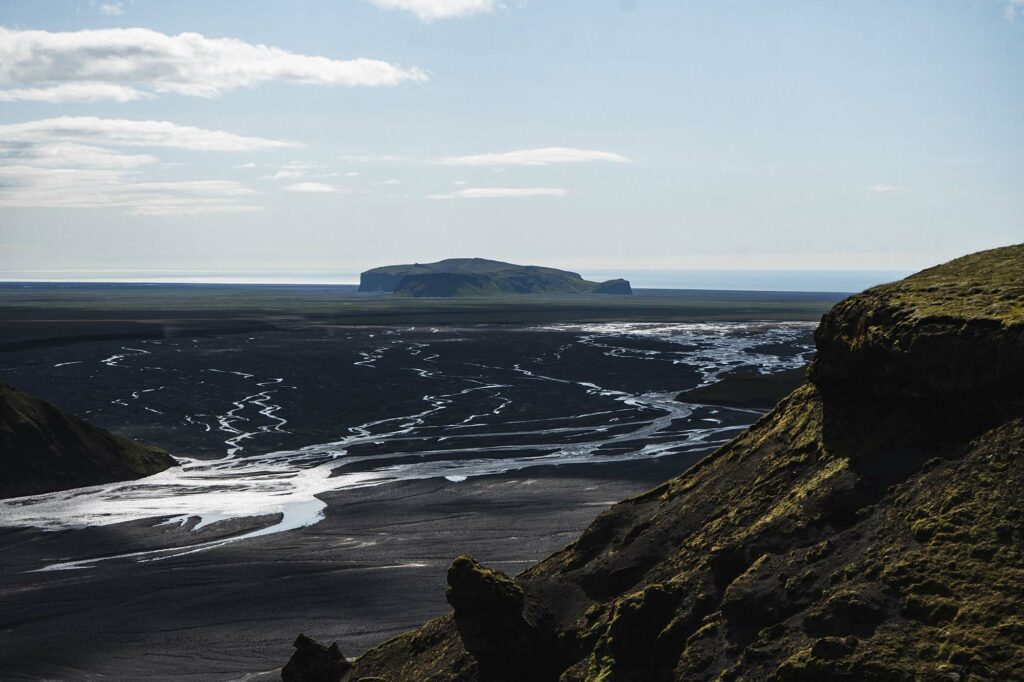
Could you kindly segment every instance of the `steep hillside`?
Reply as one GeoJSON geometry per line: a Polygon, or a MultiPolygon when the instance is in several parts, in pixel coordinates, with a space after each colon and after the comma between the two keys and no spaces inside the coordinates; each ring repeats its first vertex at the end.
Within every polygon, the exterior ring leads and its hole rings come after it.
{"type": "Polygon", "coordinates": [[[115,481],[136,479],[162,471],[177,463],[160,448],[142,445],[99,428],[6,384],[0,384],[0,497],[21,496],[115,481]]]}
{"type": "Polygon", "coordinates": [[[825,316],[817,334],[818,355],[803,384],[742,435],[682,475],[602,513],[576,542],[512,579],[460,556],[447,573],[453,613],[371,650],[355,662],[342,679],[424,680],[1024,680],[1024,363],[1024,245],[972,255],[847,299],[825,316]]]}
{"type": "Polygon", "coordinates": [[[571,294],[593,293],[616,294],[631,294],[632,290],[626,280],[618,279],[600,283],[585,280],[577,273],[536,266],[523,266],[492,260],[472,258],[468,259],[447,259],[435,263],[385,266],[361,273],[359,290],[365,292],[390,292],[401,295],[425,297],[480,296],[492,295],[552,293],[571,294]]]}
{"type": "Polygon", "coordinates": [[[675,397],[677,401],[736,407],[770,409],[804,382],[806,371],[803,367],[769,374],[762,374],[756,370],[735,370],[728,373],[715,383],[682,392],[675,397]]]}

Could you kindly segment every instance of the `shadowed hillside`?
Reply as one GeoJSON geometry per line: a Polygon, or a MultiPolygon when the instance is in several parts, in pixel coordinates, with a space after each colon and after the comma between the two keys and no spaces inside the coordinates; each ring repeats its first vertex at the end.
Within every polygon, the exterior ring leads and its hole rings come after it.
{"type": "Polygon", "coordinates": [[[0,384],[0,497],[22,496],[116,481],[136,479],[162,471],[177,463],[160,448],[140,444],[89,424],[47,402],[31,396],[9,385],[0,384]]]}
{"type": "Polygon", "coordinates": [[[602,513],[576,542],[512,579],[462,556],[448,572],[450,613],[364,654],[342,679],[425,680],[913,680],[1024,679],[1024,469],[1024,245],[975,254],[846,299],[825,316],[817,333],[818,355],[804,383],[746,432],[682,475],[602,513]]]}

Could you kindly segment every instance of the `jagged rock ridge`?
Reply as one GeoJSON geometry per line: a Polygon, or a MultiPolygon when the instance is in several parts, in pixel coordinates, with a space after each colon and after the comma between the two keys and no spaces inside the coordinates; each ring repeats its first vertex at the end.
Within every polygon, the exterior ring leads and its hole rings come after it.
{"type": "Polygon", "coordinates": [[[427,297],[480,296],[515,294],[633,294],[629,282],[621,278],[599,283],[586,280],[576,273],[545,267],[520,265],[478,258],[445,259],[435,263],[384,266],[361,273],[359,292],[389,292],[400,295],[427,297]]]}
{"type": "Polygon", "coordinates": [[[1024,414],[1024,245],[969,256],[847,299],[824,317],[817,335],[818,354],[805,383],[743,434],[677,478],[602,513],[576,542],[512,579],[460,557],[449,572],[449,600],[455,611],[363,654],[343,679],[352,682],[372,675],[389,681],[558,680],[1024,680],[1024,414]]]}
{"type": "Polygon", "coordinates": [[[7,384],[0,384],[0,498],[35,494],[114,481],[136,479],[159,472],[176,465],[176,461],[160,448],[140,444],[89,424],[47,402],[31,396],[7,384]]]}

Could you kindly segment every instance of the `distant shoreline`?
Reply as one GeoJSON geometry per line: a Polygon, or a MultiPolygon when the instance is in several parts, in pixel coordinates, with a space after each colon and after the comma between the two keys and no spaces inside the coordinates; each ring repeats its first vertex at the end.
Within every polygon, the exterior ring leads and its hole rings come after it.
{"type": "MultiPolygon", "coordinates": [[[[900,279],[910,274],[912,270],[741,270],[737,269],[705,270],[623,270],[591,269],[579,271],[586,278],[602,280],[621,276],[627,278],[638,290],[761,291],[778,291],[857,292],[874,285],[900,279]]],[[[298,275],[250,272],[236,274],[224,273],[172,273],[164,276],[142,273],[113,272],[94,275],[57,276],[52,272],[20,276],[12,273],[0,274],[0,286],[11,284],[101,284],[168,285],[321,286],[358,287],[359,272],[324,272],[314,271],[298,275]]]]}
{"type": "MultiPolygon", "coordinates": [[[[361,298],[385,297],[409,300],[414,298],[376,292],[358,292],[359,284],[343,283],[292,282],[216,282],[97,280],[0,280],[0,290],[34,288],[48,289],[121,288],[137,288],[141,290],[178,287],[215,289],[219,288],[236,289],[240,288],[263,289],[308,290],[329,289],[356,294],[361,298]]],[[[716,294],[730,295],[740,297],[750,294],[756,297],[791,294],[813,296],[848,296],[860,290],[749,289],[713,288],[635,287],[635,294],[659,297],[681,295],[692,295],[696,296],[716,294]]],[[[538,299],[586,296],[582,294],[511,294],[505,295],[471,297],[475,300],[538,299]]]]}
{"type": "Polygon", "coordinates": [[[423,325],[525,325],[571,323],[638,322],[665,323],[777,321],[816,321],[847,294],[823,292],[763,292],[641,289],[631,296],[601,295],[512,295],[497,297],[417,298],[355,292],[354,287],[334,285],[230,285],[222,284],[0,283],[0,352],[99,340],[221,335],[317,327],[423,325]]]}

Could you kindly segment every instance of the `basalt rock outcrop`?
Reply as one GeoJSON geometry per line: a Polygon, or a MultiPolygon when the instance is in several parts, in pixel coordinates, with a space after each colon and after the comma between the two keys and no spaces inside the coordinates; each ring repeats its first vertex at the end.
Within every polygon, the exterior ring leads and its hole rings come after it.
{"type": "Polygon", "coordinates": [[[140,444],[91,425],[43,400],[31,396],[9,385],[0,384],[0,498],[42,493],[115,481],[136,479],[159,472],[176,465],[176,461],[160,448],[140,444]]]}
{"type": "Polygon", "coordinates": [[[525,266],[479,258],[455,258],[432,263],[384,266],[361,273],[359,292],[388,292],[400,295],[419,297],[487,296],[517,294],[633,294],[629,282],[621,278],[600,283],[585,280],[577,273],[537,266],[525,266]]]}
{"type": "Polygon", "coordinates": [[[282,682],[339,682],[351,666],[335,643],[325,646],[301,633],[293,644],[295,651],[289,661],[282,669],[282,682]]]}
{"type": "Polygon", "coordinates": [[[972,255],[852,297],[825,315],[817,335],[818,354],[804,383],[744,433],[678,477],[600,514],[576,542],[511,579],[463,557],[449,572],[449,601],[455,611],[363,654],[343,679],[348,682],[371,676],[392,681],[602,680],[606,681],[691,680],[1024,680],[1024,375],[1024,245],[972,255]]]}

